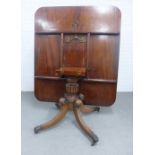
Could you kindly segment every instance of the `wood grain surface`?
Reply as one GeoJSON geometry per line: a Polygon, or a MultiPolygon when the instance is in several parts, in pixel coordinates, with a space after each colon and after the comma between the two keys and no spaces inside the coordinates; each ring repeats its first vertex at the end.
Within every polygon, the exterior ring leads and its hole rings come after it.
{"type": "Polygon", "coordinates": [[[57,102],[59,98],[63,96],[65,91],[65,86],[66,80],[62,78],[62,80],[56,72],[56,70],[62,67],[77,67],[86,68],[86,75],[80,82],[80,92],[85,95],[85,104],[93,105],[108,106],[114,103],[116,97],[117,83],[118,71],[119,53],[120,31],[120,12],[118,8],[114,7],[83,7],[77,6],[79,7],[45,7],[39,8],[35,14],[35,95],[39,100],[46,101],[53,101],[57,102]]]}

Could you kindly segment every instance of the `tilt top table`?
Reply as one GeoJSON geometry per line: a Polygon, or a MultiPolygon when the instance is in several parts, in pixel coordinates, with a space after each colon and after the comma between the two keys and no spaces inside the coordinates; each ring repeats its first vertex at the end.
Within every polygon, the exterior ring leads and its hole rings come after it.
{"type": "Polygon", "coordinates": [[[36,133],[53,126],[61,120],[68,111],[73,111],[76,119],[79,125],[92,141],[93,146],[98,140],[98,138],[94,132],[86,125],[81,117],[80,112],[88,112],[99,111],[100,106],[110,106],[115,102],[117,86],[118,67],[119,55],[120,25],[120,12],[118,8],[114,7],[73,6],[68,7],[43,7],[38,9],[35,14],[35,94],[36,98],[42,101],[56,102],[59,112],[51,121],[40,125],[34,128],[34,132],[36,133]]]}

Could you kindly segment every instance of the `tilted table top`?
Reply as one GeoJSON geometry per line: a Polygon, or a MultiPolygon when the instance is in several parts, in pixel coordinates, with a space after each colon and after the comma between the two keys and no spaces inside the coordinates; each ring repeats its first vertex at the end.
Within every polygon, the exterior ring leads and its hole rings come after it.
{"type": "Polygon", "coordinates": [[[75,7],[71,6],[69,7],[44,7],[40,8],[36,11],[35,18],[35,95],[39,100],[46,101],[58,101],[59,98],[62,97],[65,91],[65,86],[66,80],[58,76],[56,70],[62,67],[69,67],[86,68],[86,76],[79,82],[80,86],[80,92],[85,95],[85,104],[94,105],[107,106],[113,104],[116,98],[117,82],[118,71],[119,51],[120,27],[120,12],[118,8],[114,7],[91,7],[81,6],[75,7]]]}

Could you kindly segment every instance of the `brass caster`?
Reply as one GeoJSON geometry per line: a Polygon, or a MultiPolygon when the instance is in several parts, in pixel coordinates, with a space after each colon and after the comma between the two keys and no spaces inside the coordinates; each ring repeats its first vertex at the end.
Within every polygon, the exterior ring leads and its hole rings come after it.
{"type": "Polygon", "coordinates": [[[95,107],[95,111],[99,112],[100,111],[100,107],[95,107]]]}
{"type": "Polygon", "coordinates": [[[90,137],[92,140],[91,146],[94,146],[99,140],[99,138],[92,132],[90,136],[90,137]]]}
{"type": "Polygon", "coordinates": [[[61,108],[60,104],[56,103],[55,102],[55,107],[56,105],[57,109],[60,109],[61,108]]]}
{"type": "Polygon", "coordinates": [[[40,126],[38,126],[34,128],[34,132],[35,134],[39,133],[42,129],[42,127],[40,126]]]}

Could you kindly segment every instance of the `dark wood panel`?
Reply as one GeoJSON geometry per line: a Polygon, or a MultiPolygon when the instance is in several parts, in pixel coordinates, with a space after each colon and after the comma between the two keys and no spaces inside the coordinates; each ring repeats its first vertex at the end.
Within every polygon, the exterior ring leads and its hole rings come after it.
{"type": "Polygon", "coordinates": [[[65,90],[65,80],[50,80],[46,79],[48,80],[35,79],[35,94],[36,98],[42,101],[58,102],[59,98],[62,97],[63,97],[65,90]]]}
{"type": "Polygon", "coordinates": [[[100,6],[102,7],[78,7],[71,6],[69,7],[43,7],[37,10],[35,16],[35,28],[36,32],[87,32],[98,32],[115,33],[119,33],[120,31],[120,12],[118,8],[114,7],[106,7],[100,6]]]}
{"type": "Polygon", "coordinates": [[[80,85],[80,92],[84,94],[85,96],[85,104],[90,105],[108,106],[113,104],[115,102],[116,96],[117,83],[112,83],[104,82],[106,83],[90,82],[81,82],[80,85]]]}
{"type": "Polygon", "coordinates": [[[76,39],[74,40],[69,40],[68,42],[66,41],[67,39],[66,40],[67,37],[70,38],[74,37],[74,35],[66,35],[64,36],[63,51],[63,66],[66,67],[86,67],[86,49],[87,45],[86,42],[87,36],[85,35],[77,35],[77,37],[84,37],[85,41],[84,42],[80,42],[80,41],[76,39]]]}
{"type": "Polygon", "coordinates": [[[52,76],[57,76],[56,73],[56,68],[57,70],[60,66],[60,35],[49,35],[47,36],[36,36],[35,39],[35,75],[37,76],[41,75],[52,76]]]}
{"type": "MultiPolygon", "coordinates": [[[[116,83],[109,83],[87,82],[80,82],[80,92],[84,94],[85,96],[85,104],[88,105],[93,105],[108,106],[114,103],[116,96],[116,83]]],[[[36,98],[42,101],[47,101],[52,102],[50,101],[58,102],[59,98],[62,97],[63,97],[65,90],[65,85],[66,81],[64,80],[57,80],[39,79],[35,79],[35,94],[36,98]]]]}
{"type": "Polygon", "coordinates": [[[117,56],[119,51],[118,47],[119,48],[117,44],[119,37],[120,36],[114,36],[96,35],[91,35],[90,40],[90,47],[88,58],[88,68],[90,68],[90,71],[88,71],[88,78],[107,79],[116,79],[117,77],[117,68],[116,68],[118,60],[116,56],[116,54],[117,56]]]}

